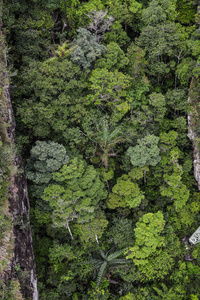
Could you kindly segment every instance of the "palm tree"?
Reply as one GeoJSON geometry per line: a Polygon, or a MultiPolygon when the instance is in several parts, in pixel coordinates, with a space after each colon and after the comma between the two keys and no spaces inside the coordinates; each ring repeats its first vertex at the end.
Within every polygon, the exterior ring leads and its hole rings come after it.
{"type": "Polygon", "coordinates": [[[114,151],[114,150],[117,144],[123,143],[127,141],[127,137],[126,139],[121,133],[120,135],[121,129],[121,127],[119,126],[113,130],[111,131],[109,127],[108,122],[104,120],[102,126],[101,124],[101,129],[100,126],[97,126],[97,130],[101,131],[100,132],[99,134],[95,133],[95,135],[92,140],[95,142],[96,146],[96,153],[100,158],[105,167],[106,170],[108,166],[108,161],[109,157],[113,157],[117,155],[114,151]]]}
{"type": "Polygon", "coordinates": [[[120,256],[129,248],[125,248],[121,250],[115,252],[108,255],[109,251],[106,253],[100,248],[99,247],[99,252],[100,258],[96,259],[97,258],[93,258],[86,262],[88,264],[94,265],[93,268],[98,270],[97,281],[97,287],[99,287],[106,273],[109,269],[111,267],[113,267],[119,264],[128,264],[129,262],[129,260],[125,259],[121,258],[123,259],[117,258],[120,256]]]}

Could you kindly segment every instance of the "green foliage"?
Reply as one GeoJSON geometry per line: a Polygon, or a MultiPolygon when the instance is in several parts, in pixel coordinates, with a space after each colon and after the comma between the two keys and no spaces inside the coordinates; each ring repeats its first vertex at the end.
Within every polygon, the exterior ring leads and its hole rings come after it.
{"type": "Polygon", "coordinates": [[[100,69],[96,68],[91,74],[89,79],[90,83],[89,89],[92,93],[88,97],[90,101],[95,103],[95,105],[105,106],[107,108],[111,108],[111,113],[113,110],[115,114],[120,114],[120,118],[131,108],[126,98],[127,92],[126,94],[126,90],[130,83],[130,77],[116,70],[113,72],[107,70],[106,68],[100,69]],[[121,117],[120,112],[122,115],[121,117]]]}
{"type": "Polygon", "coordinates": [[[97,211],[95,218],[91,220],[87,223],[81,224],[77,224],[78,233],[81,241],[84,246],[88,244],[90,242],[96,242],[96,239],[100,240],[102,236],[109,223],[106,218],[103,212],[101,211],[97,211]]]}
{"type": "Polygon", "coordinates": [[[118,248],[124,248],[128,246],[129,245],[133,244],[134,238],[133,228],[133,224],[132,220],[126,219],[121,219],[117,218],[119,219],[114,219],[109,229],[107,234],[109,239],[109,241],[114,242],[115,246],[116,244],[118,248]]]}
{"type": "MultiPolygon", "coordinates": [[[[173,253],[170,253],[170,249],[168,249],[167,241],[163,235],[164,228],[166,223],[163,217],[163,213],[159,211],[156,213],[148,213],[143,216],[136,224],[135,235],[135,243],[134,247],[130,248],[131,253],[127,255],[128,259],[132,258],[134,263],[138,268],[141,273],[141,281],[144,281],[146,279],[151,280],[157,278],[164,278],[168,273],[172,267],[174,263],[173,253]]],[[[172,240],[171,242],[176,242],[172,240]]]]}
{"type": "Polygon", "coordinates": [[[80,65],[84,69],[90,69],[97,58],[98,57],[102,55],[106,50],[106,47],[96,42],[96,39],[94,35],[89,31],[83,28],[79,28],[81,29],[78,29],[78,33],[77,38],[73,41],[72,45],[76,47],[75,48],[72,52],[70,57],[73,63],[80,65]]]}
{"type": "Polygon", "coordinates": [[[66,150],[63,145],[50,141],[47,142],[43,141],[37,141],[35,146],[31,149],[31,154],[30,159],[27,164],[27,170],[26,174],[28,179],[32,181],[34,184],[38,184],[49,183],[52,178],[52,173],[59,170],[61,167],[69,161],[69,157],[66,153],[66,150]]]}
{"type": "Polygon", "coordinates": [[[128,264],[128,261],[125,259],[119,259],[118,257],[122,255],[127,249],[127,248],[114,252],[108,255],[109,251],[106,254],[100,247],[99,249],[100,259],[95,259],[93,258],[86,263],[94,265],[93,268],[98,267],[99,269],[97,276],[97,281],[96,283],[98,288],[100,286],[106,273],[107,270],[108,272],[109,267],[120,264],[128,264]]]}
{"type": "MultiPolygon", "coordinates": [[[[58,273],[60,266],[60,264],[63,263],[64,260],[66,260],[70,261],[76,258],[76,256],[74,255],[72,247],[67,244],[60,245],[59,243],[55,241],[53,245],[49,250],[49,261],[53,267],[56,273],[57,271],[58,273]]],[[[65,279],[66,281],[66,278],[65,279]]]]}
{"type": "Polygon", "coordinates": [[[159,138],[153,135],[149,135],[144,138],[140,140],[138,140],[138,144],[134,147],[130,147],[127,151],[127,155],[130,157],[132,165],[135,166],[143,167],[147,165],[155,166],[160,160],[161,159],[159,155],[160,151],[157,145],[158,145],[159,138]]]}
{"type": "Polygon", "coordinates": [[[134,168],[130,173],[129,171],[128,175],[125,174],[121,176],[121,177],[117,179],[117,183],[113,186],[112,191],[113,192],[109,194],[109,196],[107,204],[108,208],[113,209],[117,207],[123,207],[127,206],[131,208],[134,208],[139,206],[144,198],[144,194],[140,189],[138,185],[135,181],[135,179],[139,179],[143,177],[143,172],[145,169],[134,168]]]}
{"type": "Polygon", "coordinates": [[[177,69],[177,75],[182,85],[184,86],[189,84],[189,81],[192,77],[192,71],[195,65],[195,61],[192,58],[188,57],[189,58],[184,58],[178,66],[177,69]]]}
{"type": "Polygon", "coordinates": [[[62,167],[59,172],[53,173],[53,179],[57,184],[51,184],[45,189],[43,194],[42,199],[49,202],[49,204],[53,209],[52,219],[55,227],[66,227],[69,231],[72,238],[73,239],[69,226],[69,222],[75,219],[80,223],[87,222],[95,217],[95,207],[99,201],[105,199],[107,195],[103,184],[100,180],[97,172],[93,166],[88,166],[85,161],[77,158],[74,158],[62,167]]]}
{"type": "MultiPolygon", "coordinates": [[[[199,245],[187,248],[179,242],[183,237],[194,232],[199,225],[199,195],[192,168],[192,146],[187,136],[187,114],[196,133],[195,142],[199,144],[199,76],[199,11],[200,7],[191,0],[96,0],[82,1],[76,0],[18,1],[4,0],[4,15],[3,30],[7,33],[8,65],[6,72],[3,55],[0,50],[0,65],[3,71],[0,76],[0,136],[0,177],[1,243],[6,231],[11,229],[8,202],[10,177],[15,171],[11,168],[9,141],[5,133],[11,129],[1,122],[7,117],[4,102],[4,86],[9,84],[4,74],[10,75],[10,91],[16,117],[17,138],[23,145],[24,160],[28,161],[27,170],[32,216],[33,235],[41,300],[94,299],[131,299],[140,300],[165,299],[200,299],[199,281],[199,245]],[[194,257],[193,262],[185,261],[189,253],[194,257]],[[125,250],[130,261],[122,257],[125,250]],[[32,147],[30,158],[26,157],[32,147]],[[191,101],[188,101],[188,88],[191,101]]],[[[0,293],[12,298],[9,287],[2,288],[0,293]]],[[[7,260],[2,260],[1,267],[7,264],[7,260]]]]}
{"type": "Polygon", "coordinates": [[[118,45],[117,43],[113,42],[111,42],[111,43],[107,45],[107,50],[103,58],[98,59],[97,63],[96,64],[96,68],[105,68],[112,71],[116,69],[119,70],[124,68],[128,63],[128,59],[125,55],[123,51],[118,45]]]}
{"type": "Polygon", "coordinates": [[[33,134],[38,137],[62,137],[68,128],[69,121],[73,122],[76,119],[82,118],[85,114],[85,109],[79,105],[83,102],[80,96],[82,89],[86,86],[80,68],[66,58],[60,59],[56,57],[43,62],[38,62],[32,66],[32,69],[27,71],[23,74],[26,82],[23,86],[25,88],[20,90],[17,96],[23,99],[18,108],[18,114],[20,115],[25,126],[29,128],[33,128],[33,134]],[[23,94],[26,90],[26,96],[23,94]]]}
{"type": "Polygon", "coordinates": [[[127,28],[127,24],[128,25],[132,27],[134,26],[134,19],[136,19],[140,12],[142,7],[142,4],[135,0],[126,0],[122,2],[123,1],[118,0],[116,1],[112,0],[110,1],[109,2],[109,10],[112,16],[119,22],[125,25],[125,28],[127,28]]]}
{"type": "Polygon", "coordinates": [[[158,121],[162,121],[163,118],[166,112],[165,104],[166,106],[165,97],[160,93],[153,93],[149,95],[149,103],[152,107],[153,114],[154,116],[154,120],[160,122],[158,121]]]}
{"type": "Polygon", "coordinates": [[[163,176],[164,180],[167,184],[167,187],[166,185],[161,187],[161,195],[169,197],[174,201],[174,204],[177,211],[178,211],[184,206],[187,201],[189,197],[189,190],[188,190],[186,185],[184,185],[181,181],[181,175],[183,174],[182,169],[182,168],[178,163],[178,153],[176,150],[172,150],[170,154],[171,156],[171,161],[173,165],[173,173],[171,174],[166,174],[163,176]]]}
{"type": "MultiPolygon", "coordinates": [[[[92,153],[100,157],[101,162],[102,162],[105,167],[105,168],[107,172],[109,156],[110,157],[114,157],[116,156],[115,149],[119,144],[125,143],[128,139],[122,132],[122,130],[121,126],[114,127],[114,128],[109,125],[109,123],[106,118],[101,121],[97,122],[96,121],[95,128],[87,128],[87,135],[90,140],[92,140],[94,146],[92,148],[92,153]]],[[[106,178],[106,173],[105,176],[106,178]]]]}

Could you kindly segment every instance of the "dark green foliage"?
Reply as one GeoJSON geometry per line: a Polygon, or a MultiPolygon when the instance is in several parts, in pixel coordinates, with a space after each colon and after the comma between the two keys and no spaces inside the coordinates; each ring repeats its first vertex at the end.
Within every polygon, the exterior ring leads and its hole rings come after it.
{"type": "MultiPolygon", "coordinates": [[[[189,114],[191,128],[195,133],[195,142],[200,149],[199,101],[200,9],[199,3],[189,0],[136,0],[42,1],[18,1],[5,0],[4,11],[4,29],[7,33],[9,53],[9,69],[14,75],[11,80],[11,93],[16,115],[18,138],[23,147],[24,159],[28,161],[27,172],[32,209],[34,237],[41,300],[93,299],[128,300],[177,299],[194,300],[200,298],[199,281],[199,247],[181,244],[182,237],[191,235],[199,226],[199,194],[193,174],[192,144],[189,140],[187,118],[189,114]],[[194,261],[185,261],[190,254],[194,257],[194,261]],[[127,247],[126,255],[131,261],[121,256],[127,247]]],[[[6,152],[6,144],[1,137],[0,159],[1,181],[2,188],[0,194],[7,196],[8,188],[6,183],[10,173],[6,152]]]]}
{"type": "Polygon", "coordinates": [[[28,179],[34,183],[37,184],[49,183],[52,177],[52,173],[59,170],[61,167],[69,161],[69,157],[66,153],[66,149],[61,145],[57,143],[50,141],[47,142],[43,141],[37,141],[35,146],[31,149],[31,155],[27,165],[27,170],[26,174],[28,179]]]}

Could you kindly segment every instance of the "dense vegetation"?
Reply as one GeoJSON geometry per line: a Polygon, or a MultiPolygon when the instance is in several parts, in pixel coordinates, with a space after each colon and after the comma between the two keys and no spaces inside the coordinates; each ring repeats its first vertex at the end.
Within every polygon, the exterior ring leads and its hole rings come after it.
{"type": "Polygon", "coordinates": [[[193,105],[193,128],[199,135],[199,91],[200,19],[198,1],[190,0],[46,0],[4,0],[4,29],[9,47],[9,68],[11,84],[11,96],[16,117],[18,148],[24,158],[29,186],[29,193],[32,210],[31,214],[40,299],[56,300],[73,299],[119,299],[123,300],[158,299],[179,299],[200,300],[199,276],[200,272],[200,247],[183,244],[182,239],[192,234],[200,224],[200,195],[193,174],[192,146],[187,136],[187,116],[191,109],[187,99],[190,91],[193,105]]]}

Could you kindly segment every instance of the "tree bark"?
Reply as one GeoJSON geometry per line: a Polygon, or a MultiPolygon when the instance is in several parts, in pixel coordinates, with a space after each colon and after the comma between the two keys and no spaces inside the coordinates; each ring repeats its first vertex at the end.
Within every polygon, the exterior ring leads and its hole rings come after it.
{"type": "Polygon", "coordinates": [[[72,241],[74,239],[70,228],[69,225],[69,224],[70,223],[66,222],[68,230],[70,234],[72,241]]]}

